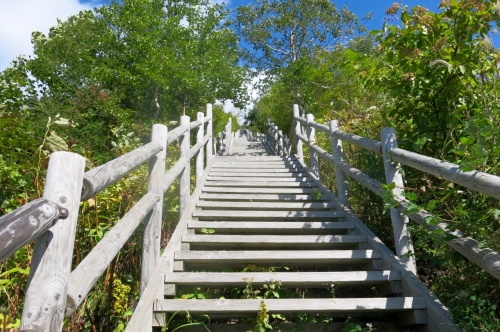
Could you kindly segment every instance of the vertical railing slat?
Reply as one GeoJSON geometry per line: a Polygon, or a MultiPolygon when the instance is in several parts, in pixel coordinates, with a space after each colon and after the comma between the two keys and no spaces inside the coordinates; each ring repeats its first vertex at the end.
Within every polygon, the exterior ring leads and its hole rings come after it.
{"type": "MultiPolygon", "coordinates": [[[[201,177],[203,173],[204,165],[204,149],[205,148],[201,147],[196,156],[196,183],[198,183],[198,181],[201,177]]],[[[197,120],[201,123],[199,127],[198,126],[196,134],[197,140],[197,144],[203,144],[204,140],[204,115],[202,112],[198,112],[197,115],[197,120]]]]}
{"type": "MultiPolygon", "coordinates": [[[[190,193],[190,160],[188,160],[186,165],[180,176],[179,187],[180,187],[179,200],[179,213],[181,216],[188,204],[190,193]]],[[[181,151],[180,152],[181,159],[183,157],[189,158],[190,146],[190,116],[181,116],[181,126],[189,128],[181,137],[180,146],[181,151]]]]}
{"type": "MultiPolygon", "coordinates": [[[[397,255],[401,257],[400,258],[413,273],[417,275],[416,263],[411,236],[407,226],[409,220],[407,216],[403,214],[396,208],[391,208],[390,211],[396,250],[397,255]]],[[[397,142],[394,128],[383,128],[381,132],[382,153],[384,162],[384,166],[387,184],[395,183],[395,187],[392,191],[392,194],[399,200],[403,199],[402,195],[403,181],[402,175],[397,166],[390,158],[390,154],[391,150],[397,148],[397,142]]]]}
{"type": "Polygon", "coordinates": [[[22,317],[20,330],[45,331],[61,331],[66,305],[66,295],[73,253],[80,200],[82,189],[85,159],[78,154],[67,152],[54,152],[50,158],[43,197],[59,205],[68,210],[68,218],[58,222],[36,240],[34,249],[22,317]]]}
{"type": "Polygon", "coordinates": [[[214,153],[215,147],[213,143],[216,140],[213,140],[213,115],[212,104],[207,104],[206,115],[210,120],[208,121],[207,125],[207,129],[206,129],[209,140],[206,146],[206,155],[207,163],[212,157],[214,153]]]}
{"type": "Polygon", "coordinates": [[[332,148],[334,163],[336,180],[337,184],[337,194],[339,199],[344,205],[348,206],[348,183],[346,177],[342,171],[340,170],[339,165],[343,160],[343,154],[342,141],[333,136],[332,133],[339,130],[339,125],[337,120],[332,120],[329,124],[330,135],[331,139],[332,148]]]}
{"type": "MultiPolygon", "coordinates": [[[[306,115],[307,127],[307,135],[309,144],[311,145],[315,144],[316,140],[316,137],[315,130],[310,124],[315,121],[314,120],[314,115],[312,114],[308,114],[306,115]]],[[[319,165],[317,153],[311,148],[309,148],[310,162],[310,169],[313,174],[317,177],[319,178],[319,165]]]]}
{"type": "MultiPolygon", "coordinates": [[[[297,136],[302,134],[302,129],[301,125],[299,121],[295,121],[295,130],[296,138],[295,136],[296,143],[297,157],[301,160],[303,160],[303,145],[302,141],[297,136]]],[[[293,110],[294,118],[296,117],[300,117],[299,105],[295,104],[293,106],[293,110]]]]}
{"type": "Polygon", "coordinates": [[[168,130],[166,126],[159,124],[154,124],[152,131],[152,137],[151,141],[157,143],[162,146],[162,150],[150,159],[149,166],[148,189],[148,193],[153,193],[160,198],[153,210],[145,220],[145,227],[143,241],[143,251],[141,271],[141,295],[148,283],[150,277],[155,268],[160,255],[161,230],[163,203],[163,197],[164,189],[162,184],[164,183],[166,155],[168,135],[168,130]]]}

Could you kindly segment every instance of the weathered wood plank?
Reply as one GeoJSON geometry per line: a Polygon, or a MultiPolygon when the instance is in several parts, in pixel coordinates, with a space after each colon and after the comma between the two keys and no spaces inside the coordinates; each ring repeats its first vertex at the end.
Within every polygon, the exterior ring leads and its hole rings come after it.
{"type": "Polygon", "coordinates": [[[244,168],[238,169],[236,168],[229,170],[225,168],[210,168],[210,174],[226,174],[230,173],[232,174],[236,174],[237,177],[240,173],[247,174],[253,174],[257,173],[262,174],[278,174],[275,176],[283,176],[287,174],[301,173],[305,172],[303,168],[294,168],[290,169],[286,168],[279,168],[275,169],[271,168],[263,170],[254,168],[250,168],[246,169],[244,168]]]}
{"type": "Polygon", "coordinates": [[[244,181],[238,182],[210,181],[206,181],[204,186],[209,186],[232,187],[263,187],[268,188],[291,187],[314,187],[317,185],[311,181],[287,182],[248,182],[244,181]]]}
{"type": "MultiPolygon", "coordinates": [[[[0,262],[9,257],[19,249],[45,232],[56,223],[60,215],[59,207],[55,203],[43,198],[34,200],[10,213],[0,217],[0,243],[2,243],[0,250],[0,262]]],[[[68,212],[67,210],[62,210],[65,218],[68,212]]]]}
{"type": "Polygon", "coordinates": [[[312,195],[304,194],[260,194],[258,195],[249,193],[247,194],[216,194],[205,193],[200,196],[200,200],[215,201],[274,201],[316,201],[323,202],[320,200],[314,199],[312,195]]]}
{"type": "Polygon", "coordinates": [[[295,188],[291,187],[285,188],[265,188],[267,187],[255,188],[223,187],[208,187],[203,187],[203,192],[220,193],[236,193],[243,194],[247,193],[254,194],[260,193],[259,194],[311,194],[314,190],[314,188],[303,187],[295,188]]]}
{"type": "Polygon", "coordinates": [[[237,232],[239,234],[247,233],[250,234],[254,233],[261,234],[280,234],[278,233],[287,234],[293,233],[298,234],[343,234],[350,230],[352,230],[354,226],[351,222],[294,222],[261,222],[243,221],[239,222],[235,221],[217,221],[213,222],[197,221],[190,221],[187,228],[199,231],[203,229],[214,229],[216,234],[237,232]]]}
{"type": "Polygon", "coordinates": [[[159,300],[155,307],[155,311],[173,312],[184,311],[193,314],[232,313],[255,313],[259,311],[261,303],[264,302],[270,313],[284,312],[291,313],[333,313],[390,312],[395,312],[407,310],[426,309],[426,304],[424,299],[420,297],[404,297],[400,298],[351,298],[315,299],[233,299],[209,299],[185,300],[174,299],[170,300],[159,300]]]}
{"type": "Polygon", "coordinates": [[[275,176],[271,176],[263,177],[254,175],[254,176],[243,175],[235,176],[222,176],[218,175],[214,176],[211,173],[207,179],[209,181],[225,182],[223,181],[238,182],[253,182],[257,183],[264,182],[306,182],[311,180],[309,177],[299,176],[298,175],[294,176],[279,177],[275,176]]]}
{"type": "MultiPolygon", "coordinates": [[[[190,195],[190,155],[190,130],[189,130],[183,134],[180,140],[180,153],[181,157],[187,157],[188,160],[183,170],[180,175],[179,186],[179,210],[181,214],[187,207],[190,195]]],[[[183,115],[181,118],[181,126],[188,126],[190,122],[189,116],[183,115]]]]}
{"type": "Polygon", "coordinates": [[[142,165],[161,150],[162,146],[155,142],[151,142],[107,163],[91,170],[85,173],[83,181],[83,190],[81,199],[82,201],[86,200],[110,185],[114,183],[142,165]]]}
{"type": "Polygon", "coordinates": [[[231,210],[243,209],[270,210],[290,210],[288,211],[297,210],[326,210],[334,208],[334,204],[329,202],[323,202],[301,203],[296,202],[292,201],[266,202],[223,202],[217,201],[213,202],[209,201],[199,201],[197,204],[198,207],[205,208],[209,208],[231,210]]]}
{"type": "Polygon", "coordinates": [[[224,178],[239,177],[262,178],[283,178],[302,177],[306,177],[306,173],[296,172],[264,172],[231,172],[227,171],[219,172],[215,172],[211,171],[209,175],[211,177],[226,177],[224,178]]]}
{"type": "Polygon", "coordinates": [[[207,210],[203,211],[194,211],[192,216],[205,220],[230,220],[234,219],[255,220],[278,220],[311,219],[326,219],[341,218],[344,216],[344,212],[338,211],[307,211],[309,210],[301,211],[222,211],[207,210]]]}
{"type": "Polygon", "coordinates": [[[283,287],[323,287],[327,284],[358,285],[372,285],[376,283],[380,283],[401,280],[401,273],[388,270],[382,271],[356,271],[334,272],[253,272],[249,273],[241,272],[235,272],[231,273],[223,272],[183,272],[169,273],[165,275],[165,283],[173,283],[179,285],[202,285],[205,287],[229,287],[244,286],[251,282],[252,285],[259,286],[267,284],[271,281],[279,281],[283,287]]]}
{"type": "Polygon", "coordinates": [[[175,260],[181,261],[199,266],[220,266],[226,264],[241,266],[253,263],[256,264],[279,266],[320,266],[336,264],[346,264],[353,265],[366,263],[374,259],[380,259],[381,255],[379,251],[367,250],[288,250],[284,251],[179,251],[174,254],[175,260]]]}
{"type": "Polygon", "coordinates": [[[62,222],[58,222],[36,240],[33,254],[21,323],[20,330],[53,331],[61,331],[63,323],[64,313],[66,306],[66,292],[71,266],[82,187],[85,164],[85,158],[74,153],[64,152],[51,153],[46,179],[43,197],[55,203],[68,210],[68,218],[62,222]]]}
{"type": "MultiPolygon", "coordinates": [[[[66,312],[67,316],[73,313],[83,302],[94,285],[99,279],[108,266],[146,216],[153,208],[160,198],[153,192],[147,194],[140,199],[127,213],[97,244],[92,250],[80,263],[71,274],[69,283],[67,296],[68,296],[66,312]]],[[[151,267],[155,268],[156,264],[151,267]]]]}
{"type": "Polygon", "coordinates": [[[188,234],[183,236],[182,242],[191,244],[191,250],[206,250],[209,248],[217,248],[227,250],[239,249],[243,248],[248,249],[268,249],[272,248],[289,249],[312,249],[316,250],[323,249],[355,249],[358,244],[366,242],[366,236],[360,235],[232,235],[222,235],[214,234],[208,235],[188,234]]]}
{"type": "MultiPolygon", "coordinates": [[[[143,239],[143,248],[141,270],[141,290],[145,289],[160,256],[160,239],[162,219],[163,203],[163,197],[164,191],[163,182],[165,170],[168,130],[166,126],[159,124],[154,124],[152,131],[152,142],[155,142],[162,146],[162,150],[150,160],[149,167],[148,188],[148,192],[156,196],[156,200],[155,205],[148,217],[145,214],[140,220],[145,219],[145,225],[143,239]]],[[[123,242],[119,247],[120,249],[123,245],[123,242]]],[[[131,235],[130,233],[127,238],[131,235]]]]}
{"type": "Polygon", "coordinates": [[[461,170],[459,165],[454,164],[408,151],[398,148],[391,150],[391,158],[395,161],[446,180],[453,182],[500,200],[500,177],[477,171],[465,172],[461,170]]]}

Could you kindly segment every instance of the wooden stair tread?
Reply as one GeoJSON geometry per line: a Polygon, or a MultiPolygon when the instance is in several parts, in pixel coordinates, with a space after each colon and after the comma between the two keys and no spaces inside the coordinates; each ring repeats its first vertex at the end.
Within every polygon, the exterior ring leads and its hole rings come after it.
{"type": "Polygon", "coordinates": [[[223,176],[216,176],[210,175],[207,177],[207,181],[210,181],[225,182],[223,181],[234,182],[235,184],[239,184],[239,182],[253,182],[258,183],[265,182],[269,182],[273,183],[278,182],[309,182],[311,181],[309,177],[301,177],[297,176],[291,177],[271,177],[249,176],[241,176],[237,177],[223,176]]]}
{"type": "Polygon", "coordinates": [[[345,216],[345,213],[341,211],[312,211],[308,210],[298,211],[265,211],[239,210],[235,211],[217,210],[198,210],[193,212],[193,217],[215,220],[241,219],[250,220],[270,220],[268,219],[277,220],[312,219],[324,219],[341,218],[345,216]]]}
{"type": "Polygon", "coordinates": [[[325,287],[325,284],[338,283],[353,285],[378,283],[402,280],[399,272],[387,270],[384,271],[356,271],[334,272],[231,272],[181,272],[169,273],[165,275],[165,283],[171,283],[179,285],[202,285],[205,287],[229,287],[244,286],[250,282],[253,286],[260,286],[271,281],[279,281],[283,287],[312,287],[314,286],[325,287]]]}
{"type": "Polygon", "coordinates": [[[289,265],[300,266],[304,266],[332,264],[361,264],[366,263],[374,259],[382,259],[381,252],[370,250],[287,250],[275,251],[271,250],[251,251],[209,251],[201,250],[199,251],[179,251],[174,253],[174,259],[178,261],[183,261],[189,264],[191,263],[200,264],[204,266],[218,266],[226,264],[239,265],[237,266],[252,264],[272,264],[276,266],[285,266],[289,265]]]}
{"type": "Polygon", "coordinates": [[[263,173],[262,169],[252,168],[236,168],[232,169],[212,167],[209,172],[209,174],[224,174],[228,173],[231,174],[242,174],[240,173],[247,174],[269,174],[269,175],[273,174],[277,176],[282,176],[295,174],[299,173],[303,173],[305,170],[299,167],[295,167],[290,169],[288,168],[266,168],[263,173]]]}
{"type": "Polygon", "coordinates": [[[243,181],[239,182],[219,181],[206,181],[205,186],[233,187],[240,187],[238,188],[247,187],[279,188],[282,187],[318,187],[314,182],[310,181],[285,182],[270,182],[272,181],[264,182],[253,182],[243,181]]]}
{"type": "Polygon", "coordinates": [[[225,202],[219,201],[215,202],[207,201],[199,201],[197,204],[198,207],[207,208],[234,209],[256,209],[265,210],[269,209],[280,210],[313,209],[331,209],[336,208],[334,204],[330,202],[317,202],[303,203],[291,201],[267,202],[225,202]]]}
{"type": "Polygon", "coordinates": [[[331,313],[374,312],[394,312],[412,310],[421,310],[426,309],[426,304],[424,299],[419,297],[402,297],[400,298],[345,298],[339,299],[335,298],[297,299],[200,299],[193,300],[175,299],[169,299],[157,300],[155,311],[171,312],[186,311],[191,314],[232,313],[257,313],[263,301],[270,313],[286,312],[289,313],[331,313]]]}
{"type": "Polygon", "coordinates": [[[263,187],[257,188],[230,187],[219,187],[213,186],[215,187],[205,187],[201,190],[204,192],[231,193],[235,193],[244,194],[248,193],[277,194],[311,194],[316,189],[308,187],[304,187],[272,188],[267,188],[263,187]]]}
{"type": "Polygon", "coordinates": [[[219,177],[230,178],[239,177],[260,178],[287,178],[304,177],[308,177],[308,174],[303,172],[240,172],[234,172],[226,170],[227,171],[210,171],[209,177],[219,177]]]}
{"type": "Polygon", "coordinates": [[[200,199],[206,201],[219,201],[223,200],[228,201],[267,201],[286,202],[290,201],[294,202],[299,201],[328,202],[329,201],[315,200],[312,195],[304,194],[259,194],[259,195],[248,193],[250,194],[216,194],[204,193],[200,195],[200,199]]]}
{"type": "Polygon", "coordinates": [[[337,243],[356,244],[366,242],[366,236],[362,235],[221,235],[213,234],[209,235],[187,234],[182,236],[182,242],[187,243],[210,243],[220,245],[223,249],[227,245],[239,244],[244,245],[252,244],[259,245],[274,244],[278,245],[283,244],[294,244],[298,245],[303,244],[339,244],[337,243]]]}

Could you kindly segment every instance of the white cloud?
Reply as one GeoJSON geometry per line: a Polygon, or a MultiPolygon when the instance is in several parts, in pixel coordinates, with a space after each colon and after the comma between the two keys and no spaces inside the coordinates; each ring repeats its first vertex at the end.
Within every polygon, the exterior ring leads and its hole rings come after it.
{"type": "Polygon", "coordinates": [[[33,31],[40,31],[46,35],[51,27],[57,25],[57,18],[64,20],[82,10],[92,8],[92,3],[83,4],[76,0],[0,0],[0,71],[4,70],[14,58],[20,55],[32,55],[31,35],[33,31]]]}

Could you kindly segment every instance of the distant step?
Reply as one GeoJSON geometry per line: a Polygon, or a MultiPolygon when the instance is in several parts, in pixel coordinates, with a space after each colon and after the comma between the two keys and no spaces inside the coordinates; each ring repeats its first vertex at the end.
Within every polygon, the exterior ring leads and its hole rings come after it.
{"type": "Polygon", "coordinates": [[[247,211],[239,210],[235,211],[227,210],[198,210],[193,212],[193,217],[198,218],[203,221],[212,220],[217,220],[221,221],[234,220],[275,221],[280,220],[287,221],[309,219],[314,220],[325,219],[330,221],[336,218],[341,218],[345,216],[344,211],[313,211],[309,210],[297,211],[253,211],[249,210],[247,211]]]}

